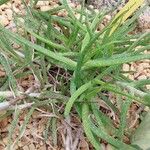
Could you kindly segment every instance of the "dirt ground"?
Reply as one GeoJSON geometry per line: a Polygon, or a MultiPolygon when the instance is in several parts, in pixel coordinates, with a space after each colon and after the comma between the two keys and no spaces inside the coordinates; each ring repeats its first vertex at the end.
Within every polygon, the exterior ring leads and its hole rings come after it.
{"type": "MultiPolygon", "coordinates": [[[[52,115],[48,113],[45,109],[41,108],[39,108],[34,112],[26,129],[23,136],[15,146],[14,149],[17,150],[52,150],[62,150],[64,149],[62,145],[66,144],[64,142],[67,137],[65,136],[66,134],[66,130],[70,129],[63,119],[58,122],[58,128],[56,127],[58,137],[57,142],[53,139],[52,139],[51,135],[48,135],[47,140],[44,135],[44,134],[47,122],[49,121],[49,116],[52,115]],[[58,143],[58,145],[55,144],[58,143]]],[[[23,14],[24,12],[24,6],[21,2],[21,0],[13,0],[1,6],[0,7],[0,23],[7,28],[10,29],[15,32],[15,26],[13,18],[13,11],[23,14]]],[[[131,71],[134,73],[126,73],[125,75],[129,77],[132,80],[150,79],[150,60],[145,60],[143,61],[139,61],[134,63],[126,64],[123,65],[123,71],[131,71]]],[[[13,119],[13,115],[8,115],[10,116],[4,118],[4,119],[0,118],[0,150],[1,150],[5,149],[7,144],[9,143],[9,139],[8,135],[10,123],[11,123],[13,119]]],[[[83,150],[87,150],[89,149],[89,145],[82,131],[82,127],[80,126],[80,122],[75,118],[74,118],[72,126],[73,126],[74,130],[72,130],[74,141],[79,142],[79,148],[77,149],[83,150]]],[[[48,1],[39,1],[37,6],[38,6],[41,11],[45,11],[57,6],[59,1],[55,0],[51,0],[50,2],[48,1]]],[[[25,110],[21,112],[18,124],[17,125],[12,138],[15,141],[19,134],[19,127],[23,124],[24,118],[27,112],[27,110],[25,110]]],[[[18,82],[25,88],[29,88],[34,81],[34,80],[33,76],[29,76],[18,82]]],[[[5,73],[2,67],[0,65],[0,77],[4,77],[5,73]]],[[[138,121],[134,117],[135,123],[133,126],[137,124],[138,121]]],[[[150,89],[150,85],[147,85],[147,89],[150,89]]],[[[6,113],[4,112],[0,112],[0,114],[6,113]]],[[[145,51],[145,53],[150,53],[146,51],[145,51]]],[[[74,7],[75,7],[73,3],[72,5],[74,7]]],[[[28,0],[25,1],[28,3],[28,0]]],[[[135,109],[137,108],[132,108],[135,109]]],[[[105,148],[108,149],[110,148],[105,148]]]]}

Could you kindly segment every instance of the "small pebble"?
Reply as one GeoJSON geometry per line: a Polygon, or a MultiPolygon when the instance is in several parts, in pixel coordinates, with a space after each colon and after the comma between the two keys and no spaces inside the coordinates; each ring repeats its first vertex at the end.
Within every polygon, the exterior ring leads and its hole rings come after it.
{"type": "Polygon", "coordinates": [[[23,147],[23,150],[30,150],[28,146],[27,145],[23,147]]]}
{"type": "Polygon", "coordinates": [[[6,146],[8,142],[8,137],[4,137],[6,138],[3,138],[3,142],[6,146]]]}
{"type": "Polygon", "coordinates": [[[5,27],[6,26],[10,23],[9,22],[8,18],[4,16],[0,16],[0,24],[5,27]]]}
{"type": "Polygon", "coordinates": [[[31,150],[35,150],[35,147],[33,143],[29,145],[29,149],[31,150]]]}
{"type": "Polygon", "coordinates": [[[139,80],[143,80],[148,78],[144,75],[139,76],[137,79],[139,80]]]}
{"type": "Polygon", "coordinates": [[[146,87],[149,91],[150,89],[150,85],[146,85],[146,87]]]}
{"type": "Polygon", "coordinates": [[[6,9],[5,11],[8,19],[10,22],[13,18],[11,17],[13,17],[13,13],[11,9],[6,9]]]}
{"type": "Polygon", "coordinates": [[[128,76],[130,80],[134,80],[134,76],[129,74],[128,76]]]}
{"type": "Polygon", "coordinates": [[[130,71],[136,71],[135,66],[134,68],[133,64],[131,64],[130,69],[130,71]]]}
{"type": "Polygon", "coordinates": [[[129,71],[130,69],[129,65],[127,64],[123,64],[123,71],[129,71]]]}
{"type": "Polygon", "coordinates": [[[40,9],[42,11],[47,11],[51,9],[51,6],[41,6],[40,9]]]}
{"type": "Polygon", "coordinates": [[[111,16],[110,15],[106,15],[105,18],[106,20],[110,21],[111,20],[111,16]]]}
{"type": "Polygon", "coordinates": [[[140,65],[138,65],[136,70],[138,71],[136,72],[142,72],[144,70],[143,66],[139,64],[140,65]]]}
{"type": "Polygon", "coordinates": [[[101,23],[98,27],[97,29],[98,31],[102,31],[105,27],[104,24],[101,23]]]}

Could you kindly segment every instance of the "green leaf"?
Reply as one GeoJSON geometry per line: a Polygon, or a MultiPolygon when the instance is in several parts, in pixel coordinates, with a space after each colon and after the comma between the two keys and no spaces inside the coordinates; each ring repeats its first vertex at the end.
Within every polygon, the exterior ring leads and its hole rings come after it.
{"type": "Polygon", "coordinates": [[[93,85],[91,84],[93,83],[89,82],[83,85],[75,92],[73,94],[67,103],[65,108],[65,112],[64,113],[65,117],[69,117],[68,116],[75,101],[79,96],[89,88],[93,85]]]}
{"type": "Polygon", "coordinates": [[[146,59],[150,59],[150,54],[140,54],[133,56],[121,57],[117,57],[117,54],[115,58],[113,58],[109,57],[111,58],[99,59],[89,61],[86,63],[85,64],[82,69],[84,70],[98,67],[98,68],[100,67],[109,66],[121,64],[135,61],[146,59]]]}
{"type": "Polygon", "coordinates": [[[9,35],[10,37],[11,38],[15,40],[20,43],[30,47],[47,56],[55,60],[56,60],[65,64],[70,68],[74,69],[76,65],[76,62],[75,62],[68,58],[64,57],[61,55],[57,53],[56,53],[44,48],[41,46],[34,44],[33,43],[18,35],[19,34],[12,33],[8,30],[4,29],[1,25],[0,28],[4,33],[5,34],[9,35]]]}
{"type": "Polygon", "coordinates": [[[16,94],[17,90],[16,92],[17,88],[17,82],[14,76],[10,65],[7,57],[3,56],[4,55],[0,54],[0,62],[4,68],[8,77],[8,78],[12,92],[13,90],[16,95],[17,93],[16,94]]]}
{"type": "Polygon", "coordinates": [[[118,133],[118,138],[122,141],[123,141],[124,133],[126,126],[127,113],[132,102],[130,99],[126,99],[125,102],[124,101],[121,107],[121,108],[120,123],[118,133]]]}
{"type": "Polygon", "coordinates": [[[150,113],[149,111],[142,121],[140,125],[135,132],[132,137],[132,145],[137,145],[141,148],[143,149],[141,150],[148,150],[150,147],[150,113]]]}
{"type": "Polygon", "coordinates": [[[98,128],[93,124],[95,123],[91,123],[93,122],[87,118],[88,119],[84,119],[89,121],[86,122],[90,122],[90,126],[92,131],[93,131],[93,133],[109,143],[118,149],[122,148],[120,149],[122,150],[136,150],[136,149],[118,140],[114,138],[109,135],[104,131],[100,128],[98,128]]]}
{"type": "Polygon", "coordinates": [[[83,125],[86,135],[92,144],[95,148],[97,150],[101,150],[102,149],[99,143],[96,139],[91,130],[90,126],[90,122],[88,121],[89,119],[88,120],[89,116],[89,108],[87,104],[83,104],[82,111],[82,117],[83,125]]]}
{"type": "Polygon", "coordinates": [[[7,3],[9,0],[0,0],[0,5],[7,3]]]}

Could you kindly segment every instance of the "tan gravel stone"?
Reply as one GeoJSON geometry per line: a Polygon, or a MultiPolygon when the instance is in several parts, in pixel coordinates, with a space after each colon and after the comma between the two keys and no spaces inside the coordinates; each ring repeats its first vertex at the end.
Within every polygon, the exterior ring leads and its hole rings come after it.
{"type": "Polygon", "coordinates": [[[10,23],[9,22],[8,18],[4,16],[0,16],[0,23],[3,25],[1,26],[6,26],[10,23]]]}
{"type": "Polygon", "coordinates": [[[24,146],[23,149],[24,150],[30,150],[28,146],[24,146]]]}
{"type": "Polygon", "coordinates": [[[111,20],[111,16],[110,15],[106,15],[105,18],[106,20],[110,21],[111,20]]]}
{"type": "Polygon", "coordinates": [[[44,5],[44,1],[38,1],[36,5],[39,6],[40,6],[44,5]]]}
{"type": "Polygon", "coordinates": [[[13,0],[15,5],[17,5],[15,6],[21,5],[22,1],[20,0],[13,0]]]}
{"type": "Polygon", "coordinates": [[[134,80],[134,76],[129,74],[129,76],[128,76],[130,80],[134,80]]]}
{"type": "Polygon", "coordinates": [[[67,12],[60,12],[59,11],[58,16],[65,17],[67,14],[67,12]]]}
{"type": "Polygon", "coordinates": [[[18,145],[14,145],[14,149],[17,150],[18,150],[19,145],[18,147],[18,145]]]}
{"type": "Polygon", "coordinates": [[[4,150],[5,149],[3,145],[0,145],[0,150],[4,150]]]}
{"type": "Polygon", "coordinates": [[[130,69],[130,71],[136,71],[136,70],[133,64],[131,64],[130,69]]]}
{"type": "Polygon", "coordinates": [[[35,150],[35,147],[33,143],[29,145],[29,149],[31,150],[35,150]]]}
{"type": "MultiPolygon", "coordinates": [[[[149,77],[150,77],[150,64],[150,60],[146,60],[134,63],[131,63],[131,65],[127,64],[124,64],[123,66],[123,70],[126,71],[137,71],[136,73],[128,74],[124,74],[127,76],[132,80],[133,80],[136,78],[139,80],[145,79],[149,77]],[[147,69],[148,67],[149,69],[147,69]]],[[[24,5],[21,4],[21,0],[12,0],[11,3],[3,4],[5,5],[0,6],[0,22],[3,26],[7,26],[8,28],[8,25],[12,26],[13,22],[11,6],[11,4],[13,8],[16,13],[20,13],[20,12],[25,14],[24,9],[23,11],[24,5]],[[12,3],[13,1],[14,3],[13,5],[12,3]]],[[[42,142],[44,141],[37,142],[37,144],[30,144],[28,147],[27,144],[28,142],[25,138],[25,141],[19,142],[21,148],[24,144],[25,146],[20,149],[27,150],[32,150],[37,148],[35,147],[39,147],[40,150],[46,150],[46,145],[42,142]]],[[[46,11],[54,7],[58,6],[59,5],[55,3],[59,1],[58,0],[40,1],[42,0],[38,1],[38,6],[41,10],[42,11],[46,11]]],[[[27,129],[25,135],[28,135],[33,136],[33,133],[38,132],[40,132],[40,137],[44,129],[44,123],[40,123],[41,125],[40,129],[36,128],[36,126],[32,127],[34,125],[30,123],[28,127],[27,125],[27,129]],[[33,131],[33,129],[35,127],[35,131],[33,131]]],[[[81,147],[85,149],[87,149],[87,145],[86,141],[83,140],[81,140],[85,142],[80,143],[81,147]]],[[[79,10],[81,6],[79,4],[78,6],[72,3],[69,3],[69,5],[73,8],[77,7],[79,10]]],[[[2,140],[6,146],[8,143],[8,137],[2,139],[2,140]]],[[[67,15],[67,13],[66,12],[62,12],[58,15],[63,16],[67,15]]],[[[105,19],[106,22],[110,20],[110,16],[106,16],[105,19]]],[[[150,85],[146,85],[146,89],[150,89],[150,85]]],[[[21,125],[23,124],[23,119],[18,123],[21,125]]],[[[31,117],[36,118],[38,113],[36,113],[36,114],[31,117]]],[[[14,29],[13,27],[12,31],[16,31],[15,27],[14,29]]],[[[12,118],[11,120],[10,118],[8,122],[12,122],[12,118]]],[[[100,11],[98,10],[94,10],[98,13],[100,11]]],[[[104,27],[103,23],[101,29],[104,28],[104,27]]],[[[150,53],[150,52],[146,51],[144,52],[146,53],[150,53]]],[[[16,44],[16,49],[19,48],[16,44]]],[[[15,137],[17,134],[19,133],[15,133],[15,137]]],[[[47,143],[50,143],[50,141],[47,141],[47,143]]],[[[5,121],[4,125],[4,127],[6,123],[5,121]]],[[[35,123],[36,123],[35,119],[34,122],[35,123]]],[[[14,148],[17,149],[17,147],[14,148]]],[[[0,149],[1,150],[1,146],[0,149]]],[[[61,149],[63,150],[63,148],[61,149]]],[[[38,124],[37,125],[38,127],[38,124]]]]}
{"type": "Polygon", "coordinates": [[[46,146],[44,145],[40,147],[39,150],[46,150],[46,146]]]}
{"type": "Polygon", "coordinates": [[[42,11],[47,11],[51,9],[51,7],[49,6],[41,6],[40,9],[42,11]]]}
{"type": "Polygon", "coordinates": [[[45,6],[49,5],[49,1],[38,1],[37,6],[42,7],[40,6],[45,6]]]}
{"type": "Polygon", "coordinates": [[[130,69],[129,65],[127,64],[123,64],[123,71],[129,71],[130,69]]]}
{"type": "Polygon", "coordinates": [[[19,8],[16,7],[15,4],[12,4],[12,8],[15,13],[19,13],[20,12],[19,8]]]}
{"type": "Polygon", "coordinates": [[[80,14],[75,14],[76,18],[79,19],[80,18],[80,14]]]}
{"type": "Polygon", "coordinates": [[[141,13],[138,19],[138,22],[139,26],[142,30],[145,29],[150,29],[150,7],[148,6],[144,11],[142,14],[141,13]]]}
{"type": "Polygon", "coordinates": [[[143,67],[143,66],[139,64],[137,68],[136,67],[137,72],[142,72],[144,68],[143,67]]]}
{"type": "Polygon", "coordinates": [[[150,78],[150,71],[149,69],[149,73],[146,74],[147,77],[150,78]]]}
{"type": "Polygon", "coordinates": [[[76,5],[73,3],[68,3],[71,8],[75,8],[76,5]]]}
{"type": "Polygon", "coordinates": [[[150,67],[150,64],[145,62],[141,63],[138,65],[144,69],[150,67]]]}
{"type": "Polygon", "coordinates": [[[148,78],[144,75],[139,76],[137,79],[140,80],[146,79],[148,78]]]}
{"type": "Polygon", "coordinates": [[[6,146],[8,143],[8,137],[4,137],[6,138],[3,138],[3,142],[6,146]]]}
{"type": "Polygon", "coordinates": [[[99,31],[103,30],[105,26],[101,23],[98,27],[97,31],[98,30],[99,31]]]}
{"type": "Polygon", "coordinates": [[[146,87],[149,91],[150,89],[150,85],[146,85],[146,87]]]}
{"type": "Polygon", "coordinates": [[[14,19],[12,17],[13,15],[13,13],[11,9],[7,9],[5,11],[8,19],[9,21],[14,19]]]}
{"type": "Polygon", "coordinates": [[[4,118],[4,119],[0,121],[0,128],[5,128],[7,126],[8,122],[8,118],[4,118]]]}

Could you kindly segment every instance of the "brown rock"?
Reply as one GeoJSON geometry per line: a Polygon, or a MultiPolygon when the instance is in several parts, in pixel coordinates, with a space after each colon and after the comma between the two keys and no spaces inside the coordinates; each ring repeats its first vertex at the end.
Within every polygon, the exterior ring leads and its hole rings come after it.
{"type": "Polygon", "coordinates": [[[1,121],[0,122],[0,128],[5,128],[6,127],[8,123],[8,120],[9,119],[5,118],[1,121]]]}
{"type": "Polygon", "coordinates": [[[4,77],[6,73],[5,72],[0,70],[0,77],[4,77]]]}
{"type": "Polygon", "coordinates": [[[0,145],[0,150],[4,150],[6,148],[2,145],[0,145]]]}

